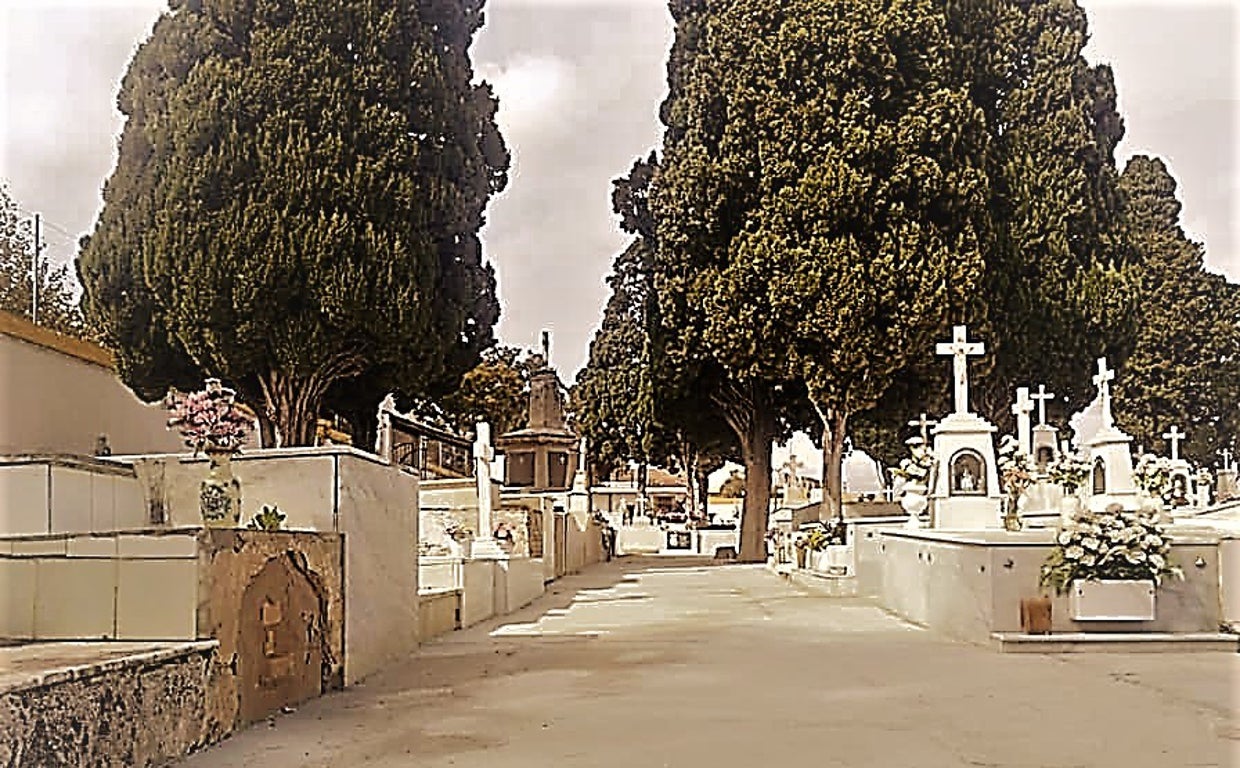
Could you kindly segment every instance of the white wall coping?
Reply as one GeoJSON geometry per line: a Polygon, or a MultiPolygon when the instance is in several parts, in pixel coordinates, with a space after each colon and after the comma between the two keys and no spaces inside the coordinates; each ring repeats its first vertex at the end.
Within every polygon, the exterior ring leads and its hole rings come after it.
{"type": "MultiPolygon", "coordinates": [[[[999,547],[1042,547],[1054,545],[1057,532],[1052,529],[1039,529],[1016,532],[998,530],[988,531],[956,531],[929,529],[893,529],[880,531],[884,537],[890,537],[964,546],[999,547]]],[[[1179,545],[1216,545],[1221,537],[1201,533],[1174,531],[1168,533],[1173,547],[1179,545]]]]}
{"type": "MultiPolygon", "coordinates": [[[[236,453],[233,457],[234,462],[269,459],[330,456],[351,456],[377,465],[396,467],[377,455],[348,445],[330,445],[282,448],[252,448],[236,453]]],[[[108,457],[111,461],[130,463],[140,459],[162,459],[167,460],[176,459],[182,463],[205,462],[208,458],[203,454],[195,455],[187,451],[183,453],[163,453],[116,455],[108,457]]]]}
{"type": "Polygon", "coordinates": [[[108,458],[104,458],[71,454],[31,454],[27,455],[10,455],[0,456],[0,467],[42,465],[67,468],[95,473],[134,477],[135,473],[132,466],[112,461],[108,458]]]}

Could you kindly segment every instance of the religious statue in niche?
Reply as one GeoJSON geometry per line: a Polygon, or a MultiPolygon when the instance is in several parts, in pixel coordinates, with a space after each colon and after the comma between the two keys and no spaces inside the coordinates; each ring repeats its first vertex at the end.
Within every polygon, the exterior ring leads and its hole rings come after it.
{"type": "Polygon", "coordinates": [[[986,495],[986,477],[981,456],[972,451],[963,451],[954,457],[951,463],[951,478],[952,484],[951,491],[953,495],[986,495]]]}
{"type": "Polygon", "coordinates": [[[1187,477],[1182,474],[1177,474],[1172,477],[1170,497],[1170,502],[1171,506],[1176,507],[1187,506],[1189,503],[1187,496],[1187,477]]]}
{"type": "Polygon", "coordinates": [[[1106,476],[1105,463],[1100,456],[1095,462],[1092,473],[1092,491],[1093,495],[1100,495],[1107,493],[1106,484],[1106,476]]]}
{"type": "Polygon", "coordinates": [[[1054,451],[1048,446],[1040,446],[1037,450],[1036,464],[1040,470],[1045,470],[1046,466],[1054,459],[1054,451]]]}

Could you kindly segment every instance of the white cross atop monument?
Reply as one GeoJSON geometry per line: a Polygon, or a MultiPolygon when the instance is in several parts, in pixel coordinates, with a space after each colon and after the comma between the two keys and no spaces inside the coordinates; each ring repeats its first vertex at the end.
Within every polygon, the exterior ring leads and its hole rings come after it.
{"type": "Polygon", "coordinates": [[[963,325],[954,326],[953,337],[951,342],[936,344],[936,353],[941,356],[953,356],[953,365],[955,413],[965,414],[970,412],[968,402],[968,383],[967,356],[979,356],[984,354],[984,345],[979,342],[967,342],[967,327],[963,325]]]}
{"type": "Polygon", "coordinates": [[[1018,449],[1026,455],[1032,455],[1032,441],[1030,415],[1033,409],[1033,402],[1030,398],[1029,387],[1018,387],[1016,403],[1012,406],[1011,411],[1016,417],[1017,425],[1018,449]]]}
{"type": "Polygon", "coordinates": [[[1093,382],[1098,388],[1100,396],[1102,414],[1102,429],[1112,429],[1114,425],[1110,399],[1110,383],[1115,377],[1115,371],[1107,369],[1106,358],[1104,357],[1097,360],[1098,372],[1093,378],[1093,382]]]}
{"type": "Polygon", "coordinates": [[[938,421],[929,420],[927,414],[922,412],[919,419],[908,422],[908,426],[920,428],[920,435],[923,443],[928,445],[929,439],[929,428],[937,425],[938,421]]]}
{"type": "Polygon", "coordinates": [[[1223,470],[1232,470],[1231,460],[1233,457],[1233,452],[1227,448],[1223,448],[1219,453],[1223,460],[1223,470]]]}
{"type": "Polygon", "coordinates": [[[1038,409],[1039,427],[1046,424],[1045,410],[1046,402],[1054,398],[1054,394],[1046,392],[1044,384],[1039,384],[1038,392],[1029,397],[1038,403],[1038,409]]]}
{"type": "Polygon", "coordinates": [[[1164,439],[1168,439],[1171,443],[1171,458],[1174,462],[1179,460],[1179,445],[1181,440],[1186,438],[1186,434],[1180,431],[1178,426],[1172,426],[1168,433],[1161,434],[1164,439]]]}
{"type": "Polygon", "coordinates": [[[508,557],[493,537],[494,532],[491,479],[491,463],[495,456],[491,441],[490,428],[488,422],[478,422],[476,426],[476,439],[473,445],[473,455],[475,463],[475,475],[478,503],[478,535],[473,543],[472,556],[477,559],[496,559],[508,557]]]}

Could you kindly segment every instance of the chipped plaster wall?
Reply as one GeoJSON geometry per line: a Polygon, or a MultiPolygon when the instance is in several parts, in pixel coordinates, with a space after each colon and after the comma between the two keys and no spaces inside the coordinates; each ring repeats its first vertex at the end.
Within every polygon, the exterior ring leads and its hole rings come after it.
{"type": "Polygon", "coordinates": [[[163,765],[222,737],[226,732],[209,733],[205,716],[211,699],[209,673],[214,657],[214,644],[195,643],[168,653],[129,658],[123,663],[97,666],[39,680],[0,693],[0,765],[16,768],[50,768],[54,766],[90,766],[94,768],[140,768],[163,765]]]}

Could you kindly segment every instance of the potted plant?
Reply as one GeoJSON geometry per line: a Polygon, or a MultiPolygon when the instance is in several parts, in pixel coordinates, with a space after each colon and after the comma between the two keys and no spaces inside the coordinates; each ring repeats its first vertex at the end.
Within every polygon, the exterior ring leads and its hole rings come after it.
{"type": "Polygon", "coordinates": [[[1008,496],[1003,522],[1005,530],[1019,531],[1023,526],[1020,516],[1020,503],[1026,491],[1033,484],[1035,468],[1029,456],[1019,449],[1017,440],[1009,435],[1005,437],[1000,446],[998,466],[1002,485],[1008,496]]]}
{"type": "Polygon", "coordinates": [[[907,527],[916,529],[921,527],[920,515],[927,508],[929,488],[935,467],[935,458],[931,449],[920,436],[915,436],[905,441],[910,450],[910,456],[903,459],[898,467],[892,469],[892,475],[903,480],[900,502],[901,506],[909,516],[907,527]]]}
{"type": "Polygon", "coordinates": [[[1064,524],[1070,522],[1083,506],[1080,494],[1093,469],[1090,463],[1083,455],[1063,453],[1047,465],[1047,471],[1051,481],[1061,486],[1064,496],[1061,506],[1061,517],[1064,524]]]}
{"type": "Polygon", "coordinates": [[[168,422],[168,427],[177,429],[194,454],[205,453],[209,461],[208,475],[200,485],[200,510],[205,526],[232,527],[240,523],[240,481],[231,473],[231,458],[240,448],[253,428],[252,420],[236,402],[233,390],[223,387],[219,379],[206,379],[204,390],[188,394],[170,393],[167,404],[173,415],[168,422]]]}
{"type": "Polygon", "coordinates": [[[1156,590],[1165,576],[1183,577],[1182,570],[1170,561],[1170,541],[1162,524],[1152,514],[1124,511],[1114,504],[1102,513],[1082,511],[1059,533],[1054,547],[1041,569],[1040,585],[1053,588],[1059,594],[1069,593],[1070,615],[1077,621],[1107,620],[1112,621],[1153,620],[1156,590]]]}

